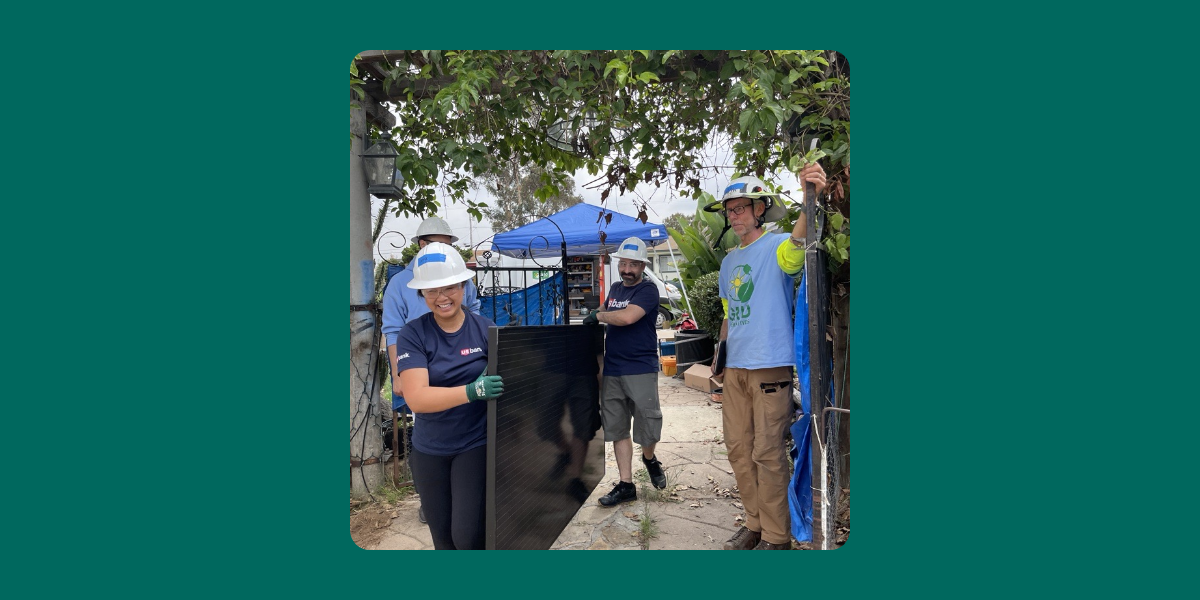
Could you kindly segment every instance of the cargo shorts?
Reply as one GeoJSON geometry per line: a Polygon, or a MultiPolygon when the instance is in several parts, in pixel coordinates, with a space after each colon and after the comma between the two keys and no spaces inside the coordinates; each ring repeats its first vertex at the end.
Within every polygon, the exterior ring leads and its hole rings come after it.
{"type": "Polygon", "coordinates": [[[632,435],[633,441],[642,446],[656,443],[661,439],[662,419],[658,393],[658,372],[643,374],[602,377],[601,400],[601,413],[605,442],[619,441],[630,437],[630,420],[633,424],[632,435]]]}

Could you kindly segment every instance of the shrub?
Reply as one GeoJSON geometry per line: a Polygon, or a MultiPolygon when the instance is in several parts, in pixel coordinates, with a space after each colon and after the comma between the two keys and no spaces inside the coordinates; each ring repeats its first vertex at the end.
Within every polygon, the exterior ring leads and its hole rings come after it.
{"type": "Polygon", "coordinates": [[[699,328],[705,330],[715,340],[719,337],[720,327],[724,317],[718,287],[719,271],[712,271],[697,278],[689,289],[692,308],[695,314],[693,315],[699,328]]]}

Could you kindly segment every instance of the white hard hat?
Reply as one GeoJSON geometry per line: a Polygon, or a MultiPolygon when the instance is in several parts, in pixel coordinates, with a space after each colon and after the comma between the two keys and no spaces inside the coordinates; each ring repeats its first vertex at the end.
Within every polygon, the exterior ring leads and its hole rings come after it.
{"type": "Polygon", "coordinates": [[[464,260],[456,249],[450,245],[438,242],[432,242],[419,251],[415,257],[414,278],[407,284],[409,288],[418,289],[437,288],[469,280],[474,276],[474,272],[466,267],[464,260]]]}
{"type": "Polygon", "coordinates": [[[705,206],[704,210],[711,212],[718,212],[724,209],[725,203],[729,200],[740,198],[748,198],[752,201],[761,200],[767,207],[761,219],[765,222],[776,221],[786,216],[786,208],[777,195],[767,191],[765,183],[761,179],[751,176],[743,176],[730,181],[724,190],[720,199],[705,206]]]}
{"type": "Polygon", "coordinates": [[[421,222],[416,233],[417,240],[428,235],[445,235],[450,237],[450,243],[458,242],[459,238],[453,234],[452,230],[446,221],[439,217],[434,216],[426,219],[421,222]]]}
{"type": "Polygon", "coordinates": [[[645,243],[640,239],[636,237],[629,237],[623,241],[617,251],[610,255],[620,259],[638,260],[649,265],[650,261],[647,257],[647,251],[645,243]]]}

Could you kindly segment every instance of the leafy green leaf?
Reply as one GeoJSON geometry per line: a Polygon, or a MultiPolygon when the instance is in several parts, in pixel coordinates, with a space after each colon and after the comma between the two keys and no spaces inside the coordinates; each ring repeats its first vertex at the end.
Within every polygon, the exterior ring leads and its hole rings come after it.
{"type": "Polygon", "coordinates": [[[834,230],[838,231],[842,230],[844,219],[843,215],[839,212],[834,212],[829,216],[829,221],[834,230]]]}
{"type": "Polygon", "coordinates": [[[612,70],[618,68],[624,69],[624,63],[619,59],[613,59],[608,62],[606,67],[603,73],[603,77],[607,78],[607,77],[612,70]]]}
{"type": "Polygon", "coordinates": [[[761,129],[769,131],[773,131],[776,127],[778,123],[774,114],[769,110],[757,111],[756,119],[759,124],[761,129]]]}
{"type": "Polygon", "coordinates": [[[743,111],[742,111],[739,117],[739,131],[744,133],[748,130],[755,117],[755,111],[749,108],[743,111]]]}

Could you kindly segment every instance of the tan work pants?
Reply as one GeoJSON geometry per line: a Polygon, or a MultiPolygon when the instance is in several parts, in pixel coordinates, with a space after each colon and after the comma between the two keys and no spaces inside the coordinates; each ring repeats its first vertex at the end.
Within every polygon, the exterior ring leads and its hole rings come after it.
{"type": "Polygon", "coordinates": [[[793,410],[791,388],[792,370],[789,366],[753,370],[726,368],[724,374],[724,397],[722,405],[724,436],[728,454],[746,513],[745,525],[748,529],[761,532],[763,540],[775,544],[790,543],[790,516],[787,493],[790,475],[785,448],[785,434],[790,424],[793,410]],[[771,391],[764,390],[760,384],[774,384],[787,382],[771,391]]]}

